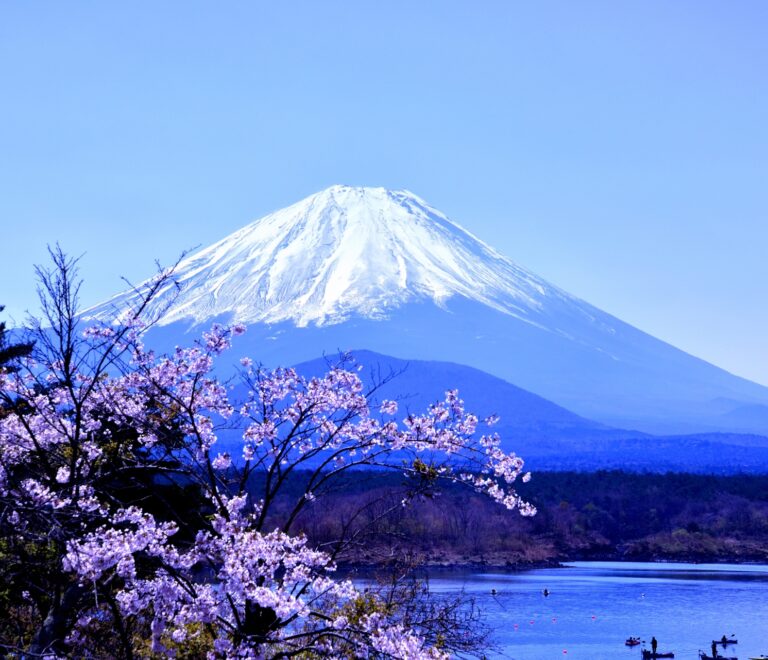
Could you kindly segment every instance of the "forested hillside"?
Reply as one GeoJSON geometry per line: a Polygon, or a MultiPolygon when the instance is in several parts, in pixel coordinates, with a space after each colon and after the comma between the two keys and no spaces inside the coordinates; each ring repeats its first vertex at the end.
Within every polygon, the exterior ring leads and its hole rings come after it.
{"type": "MultiPolygon", "coordinates": [[[[479,494],[462,487],[449,488],[433,498],[428,497],[416,509],[397,506],[410,490],[409,482],[394,475],[354,474],[336,485],[336,492],[312,504],[300,521],[301,529],[312,539],[320,543],[335,536],[344,524],[361,529],[358,546],[347,557],[353,563],[369,564],[388,557],[399,558],[412,554],[414,559],[433,565],[465,565],[523,566],[579,559],[667,560],[676,561],[768,561],[768,479],[758,476],[717,476],[682,474],[649,475],[611,471],[591,473],[562,472],[536,473],[530,483],[521,487],[521,494],[539,510],[534,518],[522,518],[498,507],[479,494]],[[365,504],[363,515],[353,516],[365,504]]],[[[299,489],[302,478],[298,475],[293,486],[299,489]]]]}

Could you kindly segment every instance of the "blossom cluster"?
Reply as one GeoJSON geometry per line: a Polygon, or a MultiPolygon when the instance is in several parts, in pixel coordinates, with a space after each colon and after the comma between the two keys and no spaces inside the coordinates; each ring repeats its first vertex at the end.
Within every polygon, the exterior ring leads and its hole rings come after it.
{"type": "Polygon", "coordinates": [[[95,605],[101,593],[113,600],[123,628],[129,624],[150,630],[152,652],[172,656],[192,638],[209,635],[208,658],[258,658],[309,650],[329,656],[439,658],[445,655],[382,611],[351,619],[342,612],[360,594],[349,581],[334,578],[334,558],[284,528],[267,528],[268,508],[289,471],[303,466],[313,469],[313,477],[294,509],[310,505],[327,475],[362,466],[395,467],[414,477],[430,476],[467,484],[527,516],[535,511],[519,498],[512,485],[523,473],[523,460],[502,450],[498,434],[476,435],[481,420],[467,412],[455,389],[421,415],[408,414],[398,421],[398,403],[387,399],[374,405],[358,373],[338,365],[320,377],[306,378],[292,369],[259,369],[248,358],[241,361],[248,396],[236,404],[230,401],[230,389],[213,374],[215,360],[245,328],[214,326],[197,345],[160,357],[142,347],[136,331],[125,335],[108,326],[97,326],[82,333],[89,345],[131,352],[125,368],[77,370],[65,361],[28,365],[24,372],[0,374],[0,390],[13,412],[0,415],[0,499],[5,508],[0,521],[5,534],[38,541],[46,532],[63,548],[59,566],[84,592],[93,591],[93,598],[83,598],[70,618],[69,635],[60,643],[71,652],[88,648],[88,631],[106,612],[95,605]],[[153,493],[126,501],[119,495],[135,483],[195,486],[203,501],[192,530],[179,527],[193,525],[176,511],[166,515],[144,503],[153,493]],[[221,447],[220,431],[239,427],[241,443],[235,451],[221,447]],[[261,500],[247,489],[248,477],[258,472],[269,477],[261,500]]]}

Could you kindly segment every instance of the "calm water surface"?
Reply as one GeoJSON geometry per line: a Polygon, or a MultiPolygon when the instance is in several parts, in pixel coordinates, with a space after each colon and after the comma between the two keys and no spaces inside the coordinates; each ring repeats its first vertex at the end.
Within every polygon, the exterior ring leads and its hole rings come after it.
{"type": "Polygon", "coordinates": [[[640,660],[642,647],[628,648],[623,641],[632,634],[646,640],[649,648],[652,635],[659,639],[659,651],[674,651],[676,659],[697,660],[699,649],[710,651],[711,639],[734,633],[740,642],[727,648],[726,656],[743,660],[768,652],[768,566],[594,562],[576,562],[564,568],[535,570],[519,573],[475,573],[431,577],[431,590],[440,593],[463,591],[475,597],[495,632],[496,651],[488,657],[522,660],[640,660]],[[551,592],[547,598],[542,595],[545,587],[551,592]]]}

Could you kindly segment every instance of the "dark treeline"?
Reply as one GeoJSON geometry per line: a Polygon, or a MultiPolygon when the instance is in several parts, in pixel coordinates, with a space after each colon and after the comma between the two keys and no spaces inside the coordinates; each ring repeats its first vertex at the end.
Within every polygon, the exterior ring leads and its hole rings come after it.
{"type": "MultiPolygon", "coordinates": [[[[419,507],[406,508],[400,504],[414,489],[402,476],[372,472],[353,473],[338,481],[302,514],[299,528],[318,544],[337,537],[341,529],[360,530],[355,544],[340,555],[339,560],[367,565],[412,554],[415,559],[434,565],[465,565],[526,566],[581,559],[671,560],[684,561],[768,561],[768,477],[758,476],[715,476],[684,474],[643,474],[605,471],[590,473],[562,472],[536,473],[530,483],[521,485],[520,492],[539,509],[534,518],[522,518],[462,486],[449,487],[432,498],[427,493],[419,507]]],[[[304,488],[301,474],[293,478],[294,489],[304,488]]]]}

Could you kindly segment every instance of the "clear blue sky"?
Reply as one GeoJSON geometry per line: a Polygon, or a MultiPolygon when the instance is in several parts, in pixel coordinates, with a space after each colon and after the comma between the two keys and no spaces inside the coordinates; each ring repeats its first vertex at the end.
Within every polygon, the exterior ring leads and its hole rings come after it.
{"type": "Polygon", "coordinates": [[[657,336],[740,375],[768,384],[768,1],[517,2],[335,1],[279,2],[55,2],[2,2],[0,11],[0,301],[15,318],[35,309],[33,264],[45,261],[45,244],[56,241],[83,258],[84,304],[95,303],[122,288],[121,274],[137,281],[152,272],[154,259],[171,262],[182,249],[210,243],[259,216],[334,183],[409,188],[515,260],[567,290],[657,336]]]}

